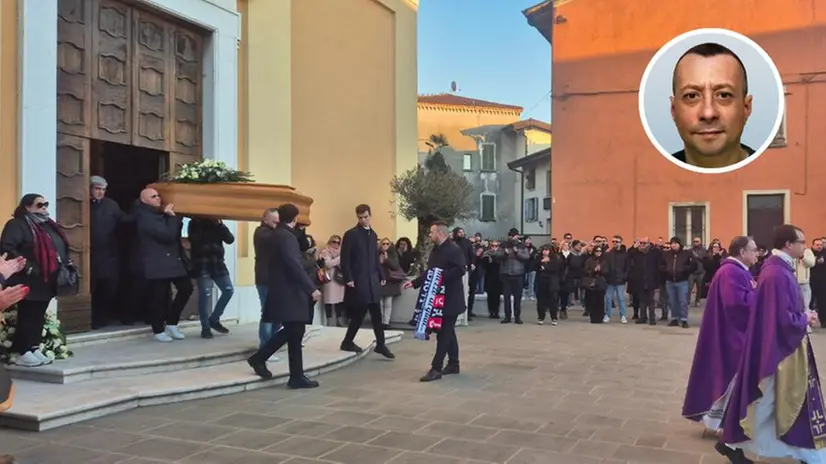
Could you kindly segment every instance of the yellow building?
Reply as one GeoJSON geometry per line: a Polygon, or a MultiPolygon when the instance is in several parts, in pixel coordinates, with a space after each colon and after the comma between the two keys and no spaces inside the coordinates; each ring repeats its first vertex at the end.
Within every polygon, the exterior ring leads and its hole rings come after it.
{"type": "MultiPolygon", "coordinates": [[[[373,207],[375,229],[384,236],[414,235],[415,227],[392,215],[391,177],[417,163],[416,91],[417,87],[417,0],[3,0],[0,4],[0,190],[0,210],[10,214],[22,193],[39,192],[52,201],[55,217],[65,227],[79,263],[88,263],[89,223],[88,176],[101,174],[110,181],[109,195],[122,202],[175,165],[200,158],[213,158],[253,173],[257,182],[289,185],[314,198],[311,233],[320,241],[353,225],[355,204],[368,203],[373,207]]],[[[243,322],[259,319],[259,308],[254,286],[251,238],[255,223],[230,224],[239,239],[227,250],[227,262],[236,283],[236,294],[226,314],[243,322]]],[[[61,318],[69,331],[89,328],[89,290],[78,297],[58,303],[61,318]]]]}

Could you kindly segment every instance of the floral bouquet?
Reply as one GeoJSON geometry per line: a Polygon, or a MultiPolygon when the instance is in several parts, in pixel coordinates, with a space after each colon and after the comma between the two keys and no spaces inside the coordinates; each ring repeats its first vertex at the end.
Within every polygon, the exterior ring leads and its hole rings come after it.
{"type": "MultiPolygon", "coordinates": [[[[47,312],[45,323],[42,333],[42,339],[39,349],[47,356],[53,359],[66,359],[74,354],[69,350],[65,336],[60,328],[60,320],[53,314],[47,312]]],[[[2,313],[3,317],[3,322],[0,326],[0,362],[9,363],[15,355],[11,350],[14,336],[16,330],[17,314],[17,309],[15,307],[2,313]]]]}
{"type": "Polygon", "coordinates": [[[224,162],[209,159],[205,159],[180,165],[177,173],[168,173],[165,177],[168,181],[183,183],[213,183],[236,182],[242,183],[253,182],[252,177],[250,173],[233,169],[227,166],[224,162]]]}

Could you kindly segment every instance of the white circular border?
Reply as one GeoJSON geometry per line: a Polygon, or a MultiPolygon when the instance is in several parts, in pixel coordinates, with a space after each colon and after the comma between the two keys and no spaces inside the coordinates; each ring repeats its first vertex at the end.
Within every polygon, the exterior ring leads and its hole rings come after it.
{"type": "Polygon", "coordinates": [[[659,142],[652,132],[648,123],[644,105],[645,97],[645,91],[650,74],[654,66],[662,57],[668,51],[679,44],[685,39],[708,34],[724,35],[743,42],[756,50],[769,66],[778,88],[778,112],[771,134],[775,134],[779,131],[785,112],[785,89],[779,71],[768,53],[754,41],[744,35],[730,30],[719,28],[704,28],[690,31],[679,35],[669,41],[658,50],[649,62],[642,76],[638,93],[638,110],[643,128],[647,137],[657,150],[667,159],[679,167],[690,171],[702,174],[716,174],[732,172],[749,164],[754,161],[764,153],[772,143],[774,136],[770,137],[756,150],[754,154],[739,162],[729,166],[714,168],[702,168],[675,159],[659,142]]]}

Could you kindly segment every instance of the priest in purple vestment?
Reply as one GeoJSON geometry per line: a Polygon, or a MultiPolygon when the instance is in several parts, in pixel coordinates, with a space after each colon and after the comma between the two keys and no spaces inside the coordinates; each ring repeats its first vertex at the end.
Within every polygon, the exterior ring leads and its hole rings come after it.
{"type": "Polygon", "coordinates": [[[817,315],[804,307],[803,297],[794,272],[796,259],[802,258],[806,243],[803,230],[791,225],[777,227],[773,244],[774,255],[766,259],[759,276],[756,299],[748,324],[742,359],[735,376],[735,380],[723,421],[723,441],[730,446],[769,458],[792,458],[807,464],[826,463],[826,416],[819,377],[807,330],[809,326],[817,321],[817,315]]]}
{"type": "MultiPolygon", "coordinates": [[[[703,315],[682,412],[683,416],[691,420],[701,422],[709,429],[716,432],[720,429],[722,418],[730,395],[735,373],[740,363],[750,311],[756,296],[756,284],[749,269],[757,260],[757,245],[750,237],[740,236],[733,239],[728,249],[729,256],[724,258],[709,287],[706,306],[703,315]]],[[[741,450],[735,450],[718,441],[715,448],[719,453],[729,458],[732,463],[750,463],[741,450]]]]}

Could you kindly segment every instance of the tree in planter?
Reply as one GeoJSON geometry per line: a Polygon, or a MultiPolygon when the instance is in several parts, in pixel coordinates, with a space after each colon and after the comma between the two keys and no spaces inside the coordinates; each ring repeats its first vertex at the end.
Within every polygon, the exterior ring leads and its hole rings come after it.
{"type": "Polygon", "coordinates": [[[463,175],[452,170],[447,164],[441,150],[448,146],[448,141],[443,134],[430,135],[428,145],[433,148],[424,163],[394,177],[391,183],[391,189],[395,197],[399,213],[407,220],[418,220],[418,233],[416,247],[419,257],[418,265],[420,272],[426,265],[432,246],[428,236],[430,224],[438,220],[451,224],[457,220],[469,218],[472,210],[469,200],[473,188],[463,175]]]}

